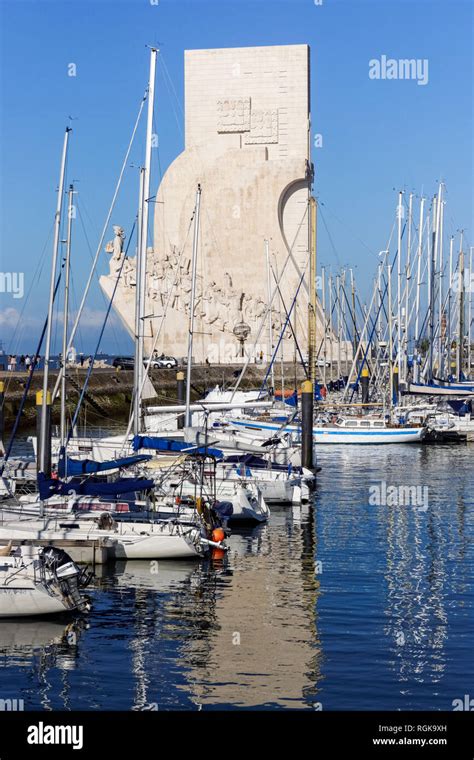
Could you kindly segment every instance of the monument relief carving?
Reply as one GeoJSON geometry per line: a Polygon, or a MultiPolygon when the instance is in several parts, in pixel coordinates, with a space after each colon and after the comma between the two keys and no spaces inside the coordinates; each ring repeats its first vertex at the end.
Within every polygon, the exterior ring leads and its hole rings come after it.
{"type": "Polygon", "coordinates": [[[251,122],[250,133],[245,138],[245,144],[278,143],[278,109],[271,110],[251,110],[251,122]]]}
{"type": "Polygon", "coordinates": [[[228,99],[217,99],[217,106],[218,132],[241,132],[250,130],[250,98],[228,99]]]}

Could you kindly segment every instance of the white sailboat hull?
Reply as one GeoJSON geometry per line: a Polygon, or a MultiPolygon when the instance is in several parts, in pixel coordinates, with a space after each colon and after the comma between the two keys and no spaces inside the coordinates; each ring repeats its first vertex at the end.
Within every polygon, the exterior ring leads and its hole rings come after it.
{"type": "MultiPolygon", "coordinates": [[[[58,576],[41,566],[40,553],[35,547],[22,547],[19,556],[18,552],[0,557],[0,618],[41,616],[55,614],[75,609],[77,605],[82,605],[85,600],[80,594],[78,587],[68,586],[68,591],[58,583],[58,576]]],[[[66,559],[66,563],[62,562],[66,572],[63,576],[63,581],[75,574],[75,566],[66,559]]]]}
{"type": "MultiPolygon", "coordinates": [[[[426,432],[421,427],[405,428],[388,427],[378,429],[358,430],[327,425],[329,426],[317,426],[313,428],[313,439],[316,444],[384,444],[420,442],[426,432]]],[[[247,431],[253,430],[256,436],[267,438],[281,430],[281,426],[267,422],[263,423],[250,420],[234,420],[229,421],[231,425],[239,428],[244,427],[247,431]]],[[[293,433],[297,438],[301,433],[301,429],[296,426],[290,425],[284,430],[293,433]]]]}
{"type": "Polygon", "coordinates": [[[184,528],[168,523],[159,524],[134,522],[118,523],[116,529],[108,530],[99,529],[93,520],[67,520],[60,522],[52,517],[45,520],[28,519],[8,522],[0,527],[0,540],[47,540],[52,542],[66,540],[90,542],[106,539],[110,539],[113,544],[113,554],[115,559],[159,559],[199,557],[202,553],[199,543],[200,531],[195,528],[184,528]]]}
{"type": "Polygon", "coordinates": [[[29,586],[27,580],[19,581],[14,587],[11,583],[8,586],[0,585],[0,618],[37,616],[55,614],[66,611],[68,609],[59,598],[49,595],[46,590],[43,590],[33,585],[29,586]]]}
{"type": "Polygon", "coordinates": [[[426,385],[413,383],[409,383],[406,393],[409,395],[417,395],[438,396],[462,398],[469,397],[474,397],[474,390],[472,390],[472,386],[466,386],[465,388],[460,384],[456,385],[426,385]]]}

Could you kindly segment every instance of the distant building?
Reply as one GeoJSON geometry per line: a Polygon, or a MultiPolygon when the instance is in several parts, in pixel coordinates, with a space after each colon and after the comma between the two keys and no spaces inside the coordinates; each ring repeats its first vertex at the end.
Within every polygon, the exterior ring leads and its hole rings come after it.
{"type": "MultiPolygon", "coordinates": [[[[195,320],[194,357],[199,361],[228,362],[237,360],[242,346],[235,334],[248,332],[243,350],[267,361],[269,352],[268,323],[261,329],[268,302],[267,268],[264,241],[268,238],[271,268],[278,278],[282,275],[281,290],[272,303],[273,343],[277,340],[299,286],[299,296],[291,319],[302,348],[306,350],[308,274],[308,201],[312,175],[310,156],[310,53],[308,45],[279,46],[185,51],[185,150],[171,163],[159,187],[155,207],[153,248],[148,251],[146,313],[152,315],[146,323],[148,350],[166,309],[166,317],[156,349],[180,357],[186,355],[191,286],[192,217],[198,183],[202,189],[195,320]]],[[[135,275],[133,258],[123,276],[115,306],[132,335],[134,322],[135,275]]],[[[295,345],[289,328],[284,342],[287,358],[293,358],[295,345]]],[[[114,281],[112,276],[100,278],[103,289],[110,295],[114,281]]],[[[276,283],[271,273],[272,290],[276,283]]]]}

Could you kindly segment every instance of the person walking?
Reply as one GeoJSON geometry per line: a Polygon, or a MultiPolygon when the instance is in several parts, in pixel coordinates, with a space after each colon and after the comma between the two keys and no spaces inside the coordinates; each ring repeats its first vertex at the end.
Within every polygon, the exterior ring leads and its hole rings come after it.
{"type": "Polygon", "coordinates": [[[84,356],[83,352],[80,352],[79,357],[79,358],[81,369],[84,365],[84,356]]]}
{"type": "Polygon", "coordinates": [[[28,372],[30,370],[31,360],[29,355],[27,354],[25,357],[25,370],[28,372]]]}
{"type": "Polygon", "coordinates": [[[11,361],[12,371],[15,372],[16,370],[17,359],[16,355],[12,355],[11,361]]]}
{"type": "Polygon", "coordinates": [[[8,355],[8,360],[7,369],[8,371],[12,371],[12,355],[8,355]]]}

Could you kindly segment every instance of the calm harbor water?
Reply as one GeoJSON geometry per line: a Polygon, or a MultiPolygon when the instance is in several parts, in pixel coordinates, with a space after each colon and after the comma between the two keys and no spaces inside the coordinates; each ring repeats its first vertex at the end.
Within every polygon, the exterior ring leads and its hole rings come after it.
{"type": "Polygon", "coordinates": [[[52,620],[0,623],[0,698],[23,699],[25,709],[107,710],[263,708],[267,709],[452,710],[452,701],[473,693],[474,567],[474,447],[397,445],[377,447],[320,447],[319,462],[323,468],[312,505],[272,509],[270,524],[231,536],[229,556],[224,567],[204,562],[160,562],[156,574],[148,563],[123,563],[100,570],[91,592],[93,610],[85,621],[52,620]],[[387,486],[426,486],[425,498],[415,505],[372,504],[374,487],[383,480],[387,486]]]}

